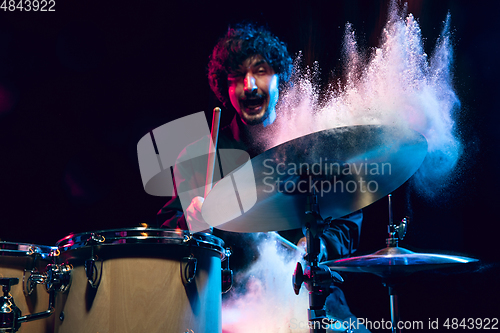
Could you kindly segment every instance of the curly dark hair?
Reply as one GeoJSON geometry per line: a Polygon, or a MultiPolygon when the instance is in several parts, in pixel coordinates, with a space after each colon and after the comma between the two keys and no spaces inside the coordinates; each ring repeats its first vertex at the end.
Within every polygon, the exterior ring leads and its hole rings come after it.
{"type": "Polygon", "coordinates": [[[227,34],[219,40],[212,53],[208,66],[208,77],[210,86],[217,97],[227,107],[229,103],[228,88],[228,75],[237,71],[240,65],[249,57],[257,54],[262,56],[273,69],[279,78],[280,86],[288,81],[290,77],[292,69],[292,59],[289,54],[285,44],[263,27],[249,23],[237,25],[235,28],[229,28],[227,34]]]}

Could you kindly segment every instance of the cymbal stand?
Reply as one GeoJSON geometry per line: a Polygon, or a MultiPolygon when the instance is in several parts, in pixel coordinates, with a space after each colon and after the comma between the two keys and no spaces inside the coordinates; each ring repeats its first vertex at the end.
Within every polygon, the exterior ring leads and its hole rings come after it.
{"type": "Polygon", "coordinates": [[[312,192],[308,195],[307,200],[305,224],[303,231],[307,241],[307,253],[304,258],[306,262],[304,271],[300,262],[298,262],[293,276],[293,285],[295,294],[299,294],[303,282],[309,292],[309,304],[308,317],[310,325],[310,333],[326,333],[326,328],[329,322],[326,316],[326,311],[324,307],[326,299],[331,292],[333,282],[343,282],[342,278],[337,272],[331,271],[326,265],[319,265],[318,257],[320,253],[320,248],[321,244],[320,237],[323,233],[324,228],[329,225],[329,220],[323,220],[320,215],[319,210],[319,206],[317,198],[316,189],[312,186],[312,192]]]}
{"type": "MultiPolygon", "coordinates": [[[[386,240],[387,248],[398,248],[398,239],[403,239],[406,233],[408,221],[408,217],[404,218],[398,226],[394,225],[393,220],[392,203],[391,199],[393,194],[389,194],[388,197],[389,221],[388,230],[389,236],[386,240]]],[[[392,333],[400,333],[403,331],[397,326],[400,320],[398,298],[396,287],[398,281],[394,278],[387,277],[382,280],[383,285],[387,287],[389,292],[390,300],[390,306],[392,329],[392,333]]]]}

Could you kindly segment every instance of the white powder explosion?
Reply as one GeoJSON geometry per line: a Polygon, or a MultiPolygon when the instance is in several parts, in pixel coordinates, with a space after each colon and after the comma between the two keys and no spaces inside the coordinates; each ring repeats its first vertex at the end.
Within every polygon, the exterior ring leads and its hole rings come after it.
{"type": "Polygon", "coordinates": [[[308,291],[303,287],[298,296],[294,293],[292,283],[292,276],[297,262],[302,260],[300,252],[291,254],[276,242],[276,239],[271,235],[259,244],[260,256],[256,263],[240,276],[235,275],[235,281],[248,280],[245,293],[241,295],[237,287],[231,290],[232,295],[228,300],[223,302],[222,315],[223,333],[265,333],[269,332],[276,333],[295,333],[310,332],[303,326],[307,325],[307,310],[309,306],[308,291]]]}
{"type": "MultiPolygon", "coordinates": [[[[328,96],[319,99],[320,88],[315,77],[319,67],[300,71],[300,56],[297,61],[291,88],[284,92],[278,107],[279,124],[267,139],[269,147],[318,131],[343,126],[381,124],[413,129],[424,135],[428,142],[428,156],[413,179],[415,188],[431,198],[444,187],[462,152],[462,145],[455,135],[456,129],[453,117],[461,106],[452,86],[451,66],[453,55],[450,37],[450,16],[447,17],[442,32],[430,57],[424,51],[420,27],[412,14],[407,15],[393,2],[389,15],[389,20],[384,29],[381,46],[368,53],[359,51],[352,26],[347,24],[343,48],[344,52],[345,84],[330,85],[328,96]]],[[[262,243],[260,260],[246,273],[251,281],[247,292],[241,295],[235,289],[233,297],[223,303],[223,333],[263,333],[302,332],[291,327],[294,322],[307,321],[308,298],[306,289],[298,297],[293,293],[291,278],[298,257],[286,260],[283,254],[277,252],[273,243],[262,243]]]]}
{"type": "Polygon", "coordinates": [[[444,187],[462,152],[462,145],[456,136],[453,117],[460,107],[460,103],[453,88],[451,70],[453,52],[450,37],[450,14],[446,19],[442,32],[431,57],[424,52],[420,27],[411,13],[405,19],[403,13],[394,2],[390,9],[389,20],[384,29],[381,46],[372,50],[369,54],[358,49],[355,34],[350,24],[347,23],[343,46],[344,62],[346,82],[343,84],[329,85],[327,95],[320,99],[320,89],[316,77],[320,65],[302,70],[300,55],[295,63],[295,71],[291,87],[283,93],[277,112],[280,118],[271,135],[266,138],[268,147],[272,147],[293,139],[315,132],[327,129],[344,126],[380,124],[412,129],[424,135],[428,142],[428,154],[425,161],[413,179],[417,190],[431,197],[444,187]]]}

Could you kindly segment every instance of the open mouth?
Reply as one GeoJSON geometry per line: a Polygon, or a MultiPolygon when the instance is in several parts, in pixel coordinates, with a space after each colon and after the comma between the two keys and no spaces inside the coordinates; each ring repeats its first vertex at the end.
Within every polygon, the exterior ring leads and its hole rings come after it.
{"type": "Polygon", "coordinates": [[[261,111],[263,106],[265,102],[265,97],[263,96],[251,96],[253,97],[249,97],[244,100],[242,100],[242,104],[245,109],[246,113],[257,113],[261,111]]]}

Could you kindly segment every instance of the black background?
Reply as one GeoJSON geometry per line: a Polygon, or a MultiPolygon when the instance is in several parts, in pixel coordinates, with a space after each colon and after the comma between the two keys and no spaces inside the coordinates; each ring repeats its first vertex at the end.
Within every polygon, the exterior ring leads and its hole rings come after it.
{"type": "MultiPolygon", "coordinates": [[[[210,90],[206,78],[206,65],[211,49],[230,24],[250,20],[265,24],[286,43],[293,55],[302,49],[306,65],[318,60],[325,80],[333,69],[337,76],[341,76],[340,48],[345,24],[351,21],[364,47],[377,47],[387,16],[387,1],[290,1],[268,2],[146,1],[56,1],[55,12],[0,12],[0,239],[4,241],[54,245],[57,240],[73,232],[136,226],[141,222],[154,223],[156,213],[166,200],[144,193],[137,160],[136,145],[140,138],[154,128],[185,115],[204,110],[210,123],[212,109],[219,104],[210,90]]],[[[454,84],[462,105],[456,120],[468,157],[461,161],[462,172],[442,194],[430,200],[410,191],[406,185],[394,193],[395,215],[398,219],[411,211],[413,219],[407,239],[400,245],[413,250],[461,254],[481,259],[481,265],[459,271],[426,272],[410,276],[401,288],[401,311],[403,319],[427,321],[436,318],[500,317],[498,274],[498,219],[497,214],[500,135],[497,129],[500,119],[496,103],[499,87],[500,30],[496,23],[500,5],[495,1],[427,1],[409,1],[409,9],[419,20],[427,54],[431,52],[446,16],[450,11],[455,53],[454,84]]],[[[388,295],[377,276],[346,274],[345,290],[353,312],[372,320],[389,319],[388,295]]],[[[386,202],[378,202],[366,208],[360,253],[370,253],[385,246],[387,214],[386,202]]],[[[228,123],[233,115],[227,111],[221,123],[228,123]]]]}

